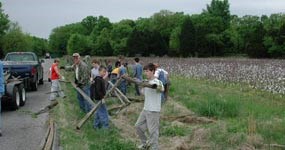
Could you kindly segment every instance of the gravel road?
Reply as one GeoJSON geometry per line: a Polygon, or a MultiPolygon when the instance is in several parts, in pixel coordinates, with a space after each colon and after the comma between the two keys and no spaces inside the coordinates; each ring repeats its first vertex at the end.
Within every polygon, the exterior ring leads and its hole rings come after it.
{"type": "Polygon", "coordinates": [[[2,132],[3,136],[0,139],[0,150],[36,150],[38,149],[47,129],[48,113],[39,114],[37,118],[33,118],[33,116],[28,112],[36,112],[45,106],[49,105],[50,101],[48,100],[49,94],[44,94],[50,91],[50,84],[47,80],[47,71],[51,64],[53,60],[47,60],[43,63],[44,71],[45,69],[44,85],[39,85],[38,90],[39,91],[27,92],[27,100],[25,105],[16,111],[7,110],[3,110],[2,115],[2,132]]]}

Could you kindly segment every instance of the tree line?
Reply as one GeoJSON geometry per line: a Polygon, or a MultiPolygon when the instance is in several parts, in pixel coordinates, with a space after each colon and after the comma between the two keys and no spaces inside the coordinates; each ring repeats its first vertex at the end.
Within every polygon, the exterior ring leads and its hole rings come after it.
{"type": "Polygon", "coordinates": [[[101,16],[88,16],[80,22],[65,25],[53,29],[48,40],[39,38],[24,34],[18,26],[10,23],[5,24],[5,17],[8,21],[8,17],[1,9],[0,32],[0,40],[1,44],[0,49],[6,52],[13,50],[33,50],[40,54],[48,52],[59,56],[78,52],[84,55],[110,56],[115,55],[136,56],[134,55],[147,56],[159,56],[188,57],[212,57],[235,56],[246,56],[254,58],[276,58],[285,57],[285,14],[281,13],[277,14],[257,16],[247,15],[240,17],[236,15],[231,15],[229,8],[230,8],[229,0],[212,0],[200,14],[187,15],[182,12],[173,12],[166,10],[162,10],[148,18],[139,18],[136,20],[125,19],[115,23],[111,23],[107,17],[101,16]]]}

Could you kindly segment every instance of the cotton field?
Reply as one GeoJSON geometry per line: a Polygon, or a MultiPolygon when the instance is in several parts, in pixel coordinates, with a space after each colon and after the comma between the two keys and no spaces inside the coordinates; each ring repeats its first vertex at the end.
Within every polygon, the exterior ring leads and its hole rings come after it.
{"type": "Polygon", "coordinates": [[[215,58],[155,58],[147,57],[142,59],[142,63],[145,64],[149,62],[156,62],[160,64],[164,69],[170,72],[170,74],[176,74],[194,78],[201,78],[213,80],[217,81],[239,83],[247,83],[254,88],[260,89],[272,92],[277,93],[285,94],[285,60],[269,59],[253,59],[221,58],[223,59],[215,58]]]}

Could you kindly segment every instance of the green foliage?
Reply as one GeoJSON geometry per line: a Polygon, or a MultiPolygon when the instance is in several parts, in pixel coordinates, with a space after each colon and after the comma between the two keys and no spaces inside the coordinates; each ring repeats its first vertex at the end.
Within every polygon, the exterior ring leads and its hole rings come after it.
{"type": "Polygon", "coordinates": [[[20,27],[16,24],[11,24],[10,28],[4,37],[3,36],[2,43],[2,47],[4,50],[4,52],[5,54],[9,52],[20,51],[31,51],[32,49],[32,40],[28,35],[23,33],[20,27]]]}
{"type": "Polygon", "coordinates": [[[266,57],[267,55],[266,49],[265,48],[263,44],[263,40],[265,32],[263,28],[263,26],[258,16],[245,16],[241,19],[240,24],[240,32],[245,42],[245,52],[251,57],[266,57]]]}
{"type": "Polygon", "coordinates": [[[170,36],[169,47],[168,55],[173,56],[179,56],[180,44],[180,39],[179,39],[181,32],[181,27],[177,27],[174,29],[173,30],[170,36]]]}
{"type": "Polygon", "coordinates": [[[133,29],[132,26],[134,26],[134,22],[129,21],[125,20],[122,21],[118,23],[114,24],[110,34],[111,38],[112,47],[114,50],[114,55],[126,55],[127,53],[126,49],[127,45],[127,42],[128,38],[131,34],[133,29]]]}
{"type": "Polygon", "coordinates": [[[0,1],[0,57],[1,59],[4,55],[3,46],[2,41],[3,43],[3,37],[8,29],[9,29],[9,22],[10,22],[7,14],[4,13],[2,8],[2,4],[0,1]]]}
{"type": "Polygon", "coordinates": [[[164,55],[167,53],[166,48],[167,50],[167,45],[160,33],[157,31],[152,31],[146,30],[142,31],[135,29],[134,29],[132,33],[128,39],[127,44],[128,55],[130,56],[134,56],[136,54],[140,54],[144,56],[148,56],[148,55],[152,54],[160,56],[164,55]]]}
{"type": "Polygon", "coordinates": [[[72,34],[68,41],[67,48],[68,54],[71,55],[76,52],[82,54],[80,55],[85,55],[90,54],[90,43],[91,43],[89,39],[85,36],[80,34],[72,34]]]}
{"type": "Polygon", "coordinates": [[[48,41],[45,39],[40,38],[36,37],[31,37],[32,43],[32,50],[39,56],[45,56],[43,55],[47,52],[49,52],[48,41]]]}
{"type": "Polygon", "coordinates": [[[84,34],[85,30],[81,23],[74,23],[76,24],[71,24],[59,27],[56,28],[52,30],[52,32],[49,37],[49,43],[51,50],[52,53],[55,54],[59,55],[59,56],[67,54],[67,45],[70,38],[72,34],[84,34]]]}
{"type": "Polygon", "coordinates": [[[132,150],[136,148],[135,144],[134,144],[130,142],[122,142],[117,136],[120,134],[114,129],[110,129],[110,131],[98,130],[95,133],[92,137],[94,138],[92,139],[96,139],[96,143],[89,146],[89,149],[93,149],[112,150],[116,149],[117,150],[132,150]]]}
{"type": "Polygon", "coordinates": [[[81,21],[82,26],[86,29],[86,35],[90,35],[90,34],[93,30],[95,26],[96,26],[98,21],[97,17],[92,16],[88,16],[81,21]]]}
{"type": "Polygon", "coordinates": [[[198,114],[205,116],[212,117],[219,117],[217,118],[223,117],[227,117],[231,118],[232,117],[236,117],[239,115],[240,111],[241,104],[237,101],[228,99],[229,100],[223,100],[216,97],[212,95],[208,95],[210,96],[206,99],[208,100],[202,100],[198,102],[194,105],[198,105],[197,106],[196,110],[198,114]]]}
{"type": "Polygon", "coordinates": [[[187,132],[186,133],[186,128],[181,127],[177,126],[167,126],[162,128],[161,129],[161,135],[164,136],[168,136],[172,137],[177,136],[185,136],[187,132]]]}
{"type": "MultiPolygon", "coordinates": [[[[201,14],[192,15],[190,16],[181,12],[172,12],[168,10],[162,10],[154,14],[148,18],[139,18],[136,20],[122,20],[116,23],[111,23],[107,17],[101,16],[86,16],[81,22],[58,27],[53,30],[49,38],[49,46],[51,54],[64,55],[69,53],[68,44],[70,38],[74,33],[86,37],[89,41],[82,44],[83,53],[91,52],[91,54],[104,56],[119,55],[133,56],[137,54],[145,56],[154,55],[161,56],[165,55],[186,57],[190,56],[201,57],[206,57],[242,55],[256,58],[265,57],[284,57],[285,53],[284,39],[285,29],[285,15],[281,13],[279,14],[273,14],[269,17],[265,15],[261,17],[248,15],[241,17],[235,15],[231,16],[230,11],[230,5],[228,0],[213,0],[206,7],[201,14]]],[[[2,36],[7,28],[7,15],[3,14],[1,9],[0,30],[0,42],[2,36]]],[[[75,44],[78,46],[81,44],[75,44]]]]}
{"type": "Polygon", "coordinates": [[[6,29],[7,31],[9,27],[9,22],[10,22],[7,14],[4,13],[2,8],[2,4],[0,1],[0,40],[1,38],[5,33],[6,29]]]}
{"type": "Polygon", "coordinates": [[[204,10],[204,13],[208,13],[213,16],[217,17],[221,17],[223,20],[223,27],[225,27],[221,30],[223,31],[229,27],[230,23],[230,13],[229,6],[230,8],[228,0],[212,0],[210,5],[207,5],[207,10],[204,10]]]}
{"type": "Polygon", "coordinates": [[[195,55],[196,45],[196,31],[194,26],[190,17],[186,17],[184,21],[181,28],[181,32],[179,37],[180,43],[180,55],[182,55],[184,57],[193,56],[195,55]]]}

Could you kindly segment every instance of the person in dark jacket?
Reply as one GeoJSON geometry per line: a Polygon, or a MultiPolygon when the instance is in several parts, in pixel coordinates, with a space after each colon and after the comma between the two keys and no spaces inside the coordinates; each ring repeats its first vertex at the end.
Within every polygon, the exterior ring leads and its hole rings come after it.
{"type": "MultiPolygon", "coordinates": [[[[103,78],[106,74],[106,67],[102,66],[100,66],[99,69],[99,76],[96,76],[94,80],[94,86],[95,88],[94,93],[94,97],[95,101],[99,102],[101,100],[103,100],[103,99],[106,94],[105,81],[103,78]]],[[[103,128],[108,129],[109,127],[109,123],[108,112],[106,106],[107,105],[103,102],[101,106],[100,106],[96,112],[93,127],[96,129],[103,128]]]]}
{"type": "Polygon", "coordinates": [[[1,126],[2,122],[1,121],[1,99],[5,92],[5,88],[4,83],[5,81],[4,80],[3,65],[2,61],[0,59],[0,138],[2,135],[1,127],[3,126],[1,126]]]}

